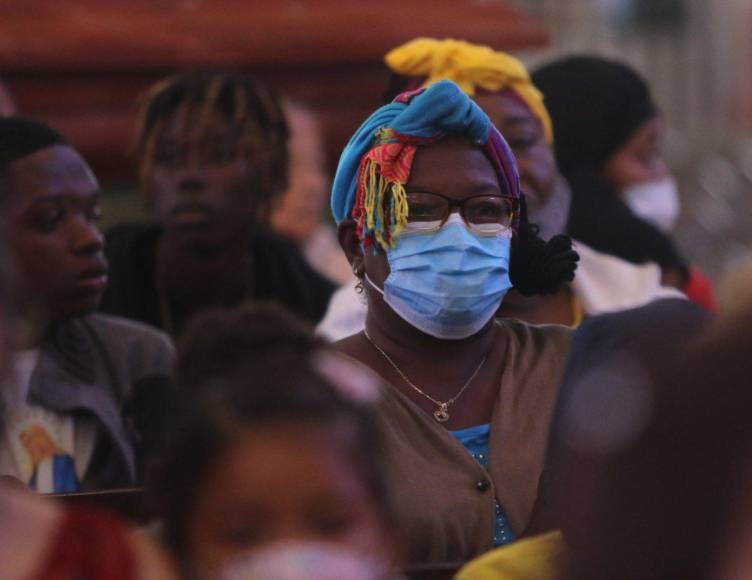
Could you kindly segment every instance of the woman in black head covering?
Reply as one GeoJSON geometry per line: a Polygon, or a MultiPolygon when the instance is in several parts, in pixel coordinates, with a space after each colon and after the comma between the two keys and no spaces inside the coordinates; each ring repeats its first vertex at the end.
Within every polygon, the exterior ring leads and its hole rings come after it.
{"type": "Polygon", "coordinates": [[[621,63],[595,57],[577,56],[556,61],[541,68],[533,74],[534,84],[544,93],[546,105],[552,118],[555,136],[554,145],[558,165],[572,188],[573,196],[567,233],[596,249],[636,263],[655,262],[662,267],[664,283],[679,287],[704,306],[712,306],[712,292],[706,282],[689,268],[668,234],[678,217],[679,201],[676,184],[661,157],[659,146],[664,129],[662,118],[643,79],[632,69],[621,63]],[[702,286],[701,296],[695,295],[698,283],[702,286]]]}

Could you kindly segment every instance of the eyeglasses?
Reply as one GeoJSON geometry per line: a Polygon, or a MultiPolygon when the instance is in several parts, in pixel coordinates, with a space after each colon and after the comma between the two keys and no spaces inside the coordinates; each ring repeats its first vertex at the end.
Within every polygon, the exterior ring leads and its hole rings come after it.
{"type": "Polygon", "coordinates": [[[460,215],[467,225],[469,230],[477,235],[486,236],[496,235],[506,230],[511,226],[517,207],[518,199],[497,195],[479,195],[471,196],[461,199],[453,199],[437,193],[419,192],[407,192],[408,210],[407,223],[407,231],[419,233],[430,233],[438,230],[445,224],[455,207],[459,208],[460,215]]]}

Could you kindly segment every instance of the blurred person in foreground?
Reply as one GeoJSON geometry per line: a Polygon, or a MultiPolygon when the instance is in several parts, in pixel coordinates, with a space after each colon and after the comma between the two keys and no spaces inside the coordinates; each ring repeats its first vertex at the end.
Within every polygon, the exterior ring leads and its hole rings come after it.
{"type": "Polygon", "coordinates": [[[335,285],[312,269],[294,243],[271,232],[268,227],[273,205],[286,186],[288,171],[288,129],[278,96],[242,73],[203,72],[177,74],[153,86],[144,105],[138,135],[140,194],[155,216],[155,224],[128,224],[115,227],[107,235],[106,251],[110,261],[111,281],[101,303],[103,311],[147,322],[177,336],[190,316],[206,308],[232,305],[248,300],[275,300],[309,321],[317,322],[323,315],[335,285]]]}
{"type": "Polygon", "coordinates": [[[452,82],[442,81],[420,90],[405,93],[374,112],[357,130],[342,153],[332,189],[332,210],[339,224],[340,243],[361,282],[369,305],[364,331],[336,343],[340,350],[373,369],[388,382],[377,412],[386,442],[388,474],[394,485],[399,526],[405,531],[407,560],[410,564],[460,562],[498,545],[511,542],[525,530],[535,504],[551,410],[569,342],[569,330],[561,326],[530,326],[518,321],[494,319],[507,291],[514,286],[532,295],[553,292],[573,278],[577,260],[569,239],[560,235],[545,243],[528,223],[520,197],[517,172],[511,150],[483,111],[452,82]]]}
{"type": "Polygon", "coordinates": [[[325,145],[321,123],[314,110],[298,102],[285,101],[283,107],[290,132],[289,145],[289,174],[288,187],[273,210],[271,221],[274,230],[296,242],[307,260],[316,270],[328,278],[340,284],[354,282],[354,277],[337,241],[336,228],[325,217],[331,180],[326,172],[325,145]]]}
{"type": "Polygon", "coordinates": [[[165,446],[154,487],[158,510],[164,519],[164,540],[190,579],[315,580],[385,580],[393,578],[397,541],[384,470],[383,451],[373,412],[381,384],[369,370],[331,349],[314,337],[311,329],[277,306],[255,305],[203,313],[188,326],[180,344],[176,378],[184,397],[165,446]]]}
{"type": "Polygon", "coordinates": [[[539,488],[539,500],[527,532],[533,536],[514,545],[491,552],[468,564],[458,575],[458,580],[487,580],[492,578],[523,580],[550,580],[562,578],[570,557],[565,540],[585,533],[595,510],[590,503],[608,465],[618,464],[620,448],[627,445],[650,419],[656,403],[663,395],[663,381],[655,378],[652,371],[661,366],[689,358],[685,346],[703,333],[711,315],[686,299],[665,299],[635,309],[601,315],[586,320],[575,332],[555,411],[545,466],[539,488]]]}
{"type": "Polygon", "coordinates": [[[0,218],[17,274],[15,292],[20,330],[11,355],[9,373],[1,393],[3,428],[0,434],[0,474],[12,475],[37,492],[69,492],[135,485],[140,479],[140,464],[151,448],[163,412],[167,412],[172,395],[169,377],[174,354],[168,337],[144,324],[93,313],[107,284],[107,264],[103,251],[104,240],[96,224],[100,214],[98,182],[83,158],[56,131],[41,123],[20,117],[0,118],[0,218]]]}
{"type": "Polygon", "coordinates": [[[533,72],[533,81],[544,95],[556,137],[554,145],[557,164],[572,188],[572,202],[567,228],[569,234],[598,250],[638,264],[654,262],[660,265],[664,283],[680,289],[691,299],[710,311],[715,309],[712,287],[702,274],[682,257],[671,237],[671,231],[679,218],[680,198],[676,182],[662,158],[660,148],[665,121],[653,100],[646,82],[630,67],[622,63],[597,57],[576,56],[557,60],[533,72]]]}
{"type": "Polygon", "coordinates": [[[583,388],[596,393],[597,376],[564,394],[553,440],[557,449],[555,505],[562,519],[569,557],[565,578],[589,579],[731,580],[752,578],[752,499],[750,495],[752,443],[752,428],[748,418],[752,398],[748,383],[748,360],[752,337],[752,310],[717,320],[703,333],[689,333],[694,338],[674,357],[654,358],[653,389],[644,389],[645,383],[619,381],[597,399],[580,396],[583,388]],[[600,408],[600,415],[580,412],[584,400],[600,408]]]}
{"type": "MultiPolygon", "coordinates": [[[[175,577],[158,549],[145,541],[141,535],[130,531],[109,515],[88,509],[77,508],[66,510],[58,504],[27,492],[10,478],[0,478],[0,558],[3,580],[47,580],[51,578],[73,578],[83,580],[169,580],[175,577]]],[[[0,392],[7,388],[4,379],[13,374],[9,367],[18,338],[14,329],[18,328],[17,312],[11,306],[12,287],[10,261],[5,243],[0,241],[0,392]]],[[[0,430],[4,425],[4,419],[0,415],[0,430]]]]}
{"type": "MultiPolygon", "coordinates": [[[[522,63],[504,52],[495,51],[488,47],[450,39],[418,38],[392,50],[385,57],[386,64],[395,74],[389,94],[429,85],[443,79],[454,80],[486,113],[511,146],[520,174],[520,187],[525,196],[530,222],[539,227],[541,238],[549,239],[565,231],[570,209],[571,191],[565,179],[558,171],[553,154],[553,130],[542,96],[532,83],[522,63]]],[[[506,296],[498,315],[518,319],[531,323],[556,323],[575,326],[585,317],[607,312],[636,307],[659,298],[681,295],[673,289],[662,286],[660,269],[654,264],[637,265],[593,249],[575,238],[575,246],[581,257],[575,281],[553,294],[542,296],[526,296],[513,289],[506,296]]],[[[342,288],[335,294],[318,331],[329,339],[339,339],[359,331],[365,319],[365,303],[349,286],[342,288]]]]}

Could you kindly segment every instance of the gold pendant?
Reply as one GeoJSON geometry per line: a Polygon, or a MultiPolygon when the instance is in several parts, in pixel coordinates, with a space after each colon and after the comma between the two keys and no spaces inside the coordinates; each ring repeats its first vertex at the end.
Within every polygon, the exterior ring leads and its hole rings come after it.
{"type": "Polygon", "coordinates": [[[433,415],[436,421],[440,423],[443,423],[449,420],[449,415],[447,411],[447,404],[442,404],[438,410],[434,411],[433,415]]]}

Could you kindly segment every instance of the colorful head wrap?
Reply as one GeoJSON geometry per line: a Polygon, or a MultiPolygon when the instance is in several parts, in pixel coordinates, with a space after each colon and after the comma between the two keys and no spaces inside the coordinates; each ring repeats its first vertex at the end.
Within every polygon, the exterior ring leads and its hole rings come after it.
{"type": "Polygon", "coordinates": [[[392,71],[401,75],[413,77],[425,77],[424,87],[442,80],[453,80],[462,91],[471,96],[475,95],[478,88],[492,92],[510,89],[516,93],[542,125],[547,142],[553,143],[552,124],[544,103],[542,94],[533,84],[525,67],[519,60],[503,52],[495,51],[489,47],[452,39],[439,40],[430,38],[418,38],[394,49],[385,55],[385,62],[392,71]]]}
{"type": "MultiPolygon", "coordinates": [[[[518,173],[511,150],[484,112],[451,81],[441,81],[428,88],[401,94],[395,101],[376,110],[353,135],[343,151],[333,182],[331,203],[332,211],[337,222],[349,217],[355,218],[359,238],[367,245],[375,241],[385,249],[393,244],[393,239],[406,226],[408,209],[405,190],[417,146],[430,143],[446,135],[463,135],[484,148],[484,152],[495,168],[502,192],[516,199],[520,198],[518,173]]],[[[516,215],[512,227],[517,228],[519,219],[516,215]]]]}

